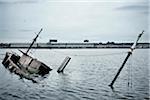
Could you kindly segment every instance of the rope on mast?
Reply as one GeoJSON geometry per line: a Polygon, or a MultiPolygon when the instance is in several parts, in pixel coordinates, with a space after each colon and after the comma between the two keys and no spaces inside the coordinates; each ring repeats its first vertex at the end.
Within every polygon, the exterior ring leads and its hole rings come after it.
{"type": "Polygon", "coordinates": [[[142,35],[143,33],[144,35],[144,31],[143,29],[142,33],[139,34],[137,39],[134,43],[129,50],[127,55],[124,61],[118,71],[116,75],[109,86],[112,88],[113,88],[113,84],[114,84],[119,75],[126,63],[128,59],[129,58],[136,47],[137,44],[142,35]]]}

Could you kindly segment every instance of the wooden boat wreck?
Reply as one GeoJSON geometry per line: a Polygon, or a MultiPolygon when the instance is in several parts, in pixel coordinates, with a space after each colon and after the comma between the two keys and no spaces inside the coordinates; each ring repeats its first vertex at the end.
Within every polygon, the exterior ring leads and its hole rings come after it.
{"type": "Polygon", "coordinates": [[[7,69],[12,73],[14,73],[22,78],[27,78],[25,79],[32,80],[34,82],[38,82],[35,80],[39,77],[42,77],[49,73],[49,71],[53,70],[52,69],[42,62],[38,60],[37,59],[30,56],[28,54],[29,51],[32,47],[42,30],[42,28],[39,33],[37,35],[33,40],[33,41],[29,47],[26,52],[24,52],[20,50],[19,50],[22,54],[22,56],[17,55],[19,54],[8,52],[6,52],[5,57],[2,62],[2,63],[5,67],[7,69]]]}

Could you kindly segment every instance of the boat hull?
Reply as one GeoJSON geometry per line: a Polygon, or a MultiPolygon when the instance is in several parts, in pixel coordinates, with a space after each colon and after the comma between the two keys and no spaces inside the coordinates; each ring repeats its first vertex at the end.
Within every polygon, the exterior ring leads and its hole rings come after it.
{"type": "Polygon", "coordinates": [[[21,78],[25,78],[29,80],[33,80],[31,81],[36,82],[36,80],[34,80],[38,77],[41,77],[47,75],[45,74],[49,74],[49,73],[52,69],[47,66],[47,65],[42,62],[37,60],[38,59],[35,59],[30,56],[26,55],[22,55],[21,57],[18,55],[14,53],[12,53],[6,52],[4,59],[3,59],[2,63],[6,69],[8,69],[10,72],[20,76],[21,78]]]}

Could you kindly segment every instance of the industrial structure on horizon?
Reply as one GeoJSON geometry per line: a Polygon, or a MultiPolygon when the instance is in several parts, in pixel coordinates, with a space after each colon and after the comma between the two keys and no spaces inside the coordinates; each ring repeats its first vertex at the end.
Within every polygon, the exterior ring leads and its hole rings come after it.
{"type": "MultiPolygon", "coordinates": [[[[88,41],[90,40],[84,40],[83,43],[63,43],[57,42],[57,40],[55,39],[53,40],[49,40],[49,42],[47,43],[36,43],[31,47],[33,48],[37,48],[41,49],[39,48],[43,49],[41,48],[46,49],[80,49],[84,48],[82,49],[87,48],[130,48],[133,43],[121,43],[109,42],[109,41],[106,43],[98,42],[100,43],[92,43],[88,41]]],[[[31,43],[0,43],[0,48],[28,48],[30,44],[31,43]]],[[[138,43],[137,46],[137,48],[142,48],[140,49],[150,48],[150,43],[138,43]]]]}

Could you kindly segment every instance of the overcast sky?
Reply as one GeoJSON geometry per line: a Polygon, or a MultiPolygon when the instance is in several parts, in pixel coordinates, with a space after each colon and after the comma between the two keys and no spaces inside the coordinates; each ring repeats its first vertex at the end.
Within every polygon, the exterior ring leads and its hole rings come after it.
{"type": "Polygon", "coordinates": [[[43,31],[40,36],[42,36],[38,40],[38,42],[48,42],[49,39],[58,39],[59,42],[83,42],[84,39],[88,39],[92,42],[103,42],[108,41],[125,42],[129,42],[134,41],[138,34],[144,30],[145,30],[145,34],[143,36],[141,40],[144,42],[149,41],[148,19],[149,9],[149,0],[0,0],[0,42],[30,42],[38,31],[43,27],[43,31]]]}

